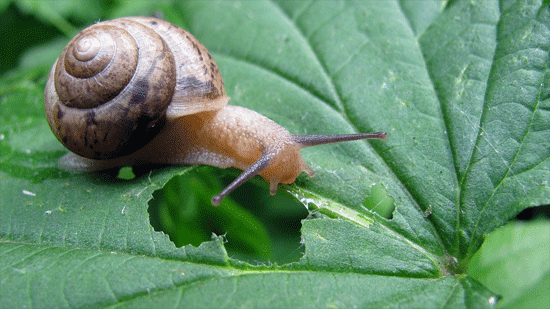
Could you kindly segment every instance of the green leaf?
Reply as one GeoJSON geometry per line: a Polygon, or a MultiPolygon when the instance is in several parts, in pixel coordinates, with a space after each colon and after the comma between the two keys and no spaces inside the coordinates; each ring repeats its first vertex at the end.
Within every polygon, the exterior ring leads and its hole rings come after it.
{"type": "Polygon", "coordinates": [[[103,306],[126,301],[144,294],[173,289],[178,286],[189,285],[210,279],[229,275],[227,269],[206,265],[136,255],[69,247],[65,246],[38,245],[4,242],[0,248],[0,252],[4,265],[0,290],[3,296],[2,307],[29,307],[46,305],[50,307],[66,307],[103,306]]]}
{"type": "Polygon", "coordinates": [[[2,295],[10,295],[9,299],[4,299],[3,307],[17,307],[47,304],[52,307],[104,306],[114,304],[131,307],[166,307],[170,306],[203,308],[208,307],[348,307],[379,307],[391,303],[397,306],[406,306],[412,302],[428,304],[432,307],[453,306],[466,306],[468,301],[462,294],[466,292],[458,281],[451,277],[442,278],[435,280],[374,276],[349,273],[334,273],[306,271],[294,272],[271,270],[262,272],[231,270],[222,267],[125,254],[35,245],[4,243],[0,248],[0,255],[10,266],[4,273],[1,288],[2,295]],[[400,293],[403,289],[410,292],[405,294],[400,293]],[[73,291],[76,286],[80,291],[73,291]]]}
{"type": "Polygon", "coordinates": [[[481,248],[472,259],[468,268],[468,273],[494,291],[503,296],[499,307],[506,308],[550,308],[550,267],[548,260],[550,253],[550,223],[546,221],[536,221],[531,223],[515,222],[510,223],[490,234],[481,248]]]}
{"type": "MultiPolygon", "coordinates": [[[[48,72],[68,36],[28,51],[22,66],[0,78],[0,307],[81,307],[85,306],[168,307],[372,307],[494,307],[501,292],[483,280],[487,270],[465,271],[485,236],[528,207],[550,204],[550,110],[549,89],[550,11],[548,3],[533,1],[358,1],[231,1],[137,2],[114,1],[112,7],[95,6],[84,16],[78,1],[61,5],[58,11],[28,1],[17,4],[62,30],[68,21],[117,17],[128,12],[160,15],[190,31],[211,51],[222,73],[231,104],[247,107],[271,118],[295,134],[324,134],[388,131],[387,141],[360,141],[305,149],[301,154],[317,174],[313,179],[303,175],[292,185],[280,186],[278,195],[291,196],[308,208],[310,215],[301,225],[303,257],[287,264],[270,261],[274,251],[292,248],[274,241],[274,221],[262,220],[241,201],[248,200],[257,211],[283,222],[296,222],[304,216],[288,202],[278,206],[268,194],[267,184],[257,177],[245,191],[236,191],[216,210],[207,202],[225,179],[236,174],[233,170],[176,166],[135,169],[131,173],[114,171],[74,174],[58,170],[57,160],[67,152],[53,136],[44,117],[43,91],[48,72]],[[392,201],[391,220],[368,209],[384,200],[392,201]],[[213,236],[204,224],[217,227],[213,236]],[[232,253],[240,247],[251,253],[232,253]],[[201,222],[190,215],[202,214],[201,222]],[[247,191],[256,186],[262,191],[247,191]]],[[[512,296],[517,305],[529,297],[523,294],[512,296]]],[[[548,264],[548,256],[534,255],[548,264]]]]}

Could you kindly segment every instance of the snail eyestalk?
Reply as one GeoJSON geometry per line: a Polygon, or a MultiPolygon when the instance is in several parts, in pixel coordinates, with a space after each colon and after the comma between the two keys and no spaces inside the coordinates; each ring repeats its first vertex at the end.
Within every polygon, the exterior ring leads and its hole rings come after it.
{"type": "Polygon", "coordinates": [[[387,132],[377,132],[375,133],[361,133],[353,134],[331,135],[293,135],[296,142],[300,144],[304,148],[320,145],[336,143],[342,142],[359,140],[366,139],[375,139],[386,140],[387,132]]]}
{"type": "Polygon", "coordinates": [[[258,174],[268,166],[269,166],[269,162],[272,155],[271,153],[265,153],[253,164],[249,167],[242,173],[232,182],[217,195],[216,195],[211,199],[211,203],[215,206],[219,206],[222,199],[234,190],[240,186],[248,180],[258,174]]]}

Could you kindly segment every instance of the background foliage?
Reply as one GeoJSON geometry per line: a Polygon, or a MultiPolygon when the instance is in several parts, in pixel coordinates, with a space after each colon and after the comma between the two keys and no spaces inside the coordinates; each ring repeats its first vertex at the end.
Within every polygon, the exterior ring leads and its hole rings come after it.
{"type": "Polygon", "coordinates": [[[507,223],[526,208],[550,204],[550,114],[549,91],[550,9],[543,1],[299,1],[96,1],[0,1],[0,277],[0,307],[154,306],[349,307],[483,307],[496,305],[504,307],[550,307],[550,224],[540,207],[529,209],[538,220],[507,223]],[[131,15],[159,16],[190,31],[210,50],[221,69],[231,103],[257,110],[297,134],[388,131],[388,141],[356,142],[304,150],[303,156],[316,172],[316,178],[300,177],[295,185],[281,186],[276,197],[268,196],[267,184],[259,177],[237,191],[215,209],[208,201],[240,172],[209,167],[147,167],[87,174],[69,174],[56,168],[57,159],[66,152],[50,132],[43,114],[43,87],[50,67],[72,35],[96,21],[131,15]]]}

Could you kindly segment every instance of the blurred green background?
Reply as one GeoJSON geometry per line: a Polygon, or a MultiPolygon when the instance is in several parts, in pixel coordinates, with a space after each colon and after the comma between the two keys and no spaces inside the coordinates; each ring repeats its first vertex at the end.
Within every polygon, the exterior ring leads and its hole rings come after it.
{"type": "MultiPolygon", "coordinates": [[[[292,191],[292,186],[281,186],[276,196],[270,197],[268,185],[262,178],[256,177],[230,195],[220,207],[213,207],[209,200],[241,172],[235,169],[223,170],[206,166],[189,168],[184,175],[172,179],[163,189],[156,192],[149,208],[151,222],[155,229],[167,232],[178,247],[189,244],[196,246],[210,238],[212,234],[225,235],[227,249],[230,256],[253,263],[285,263],[298,260],[304,252],[300,235],[301,221],[309,216],[321,216],[316,211],[309,211],[287,191],[292,191]]],[[[92,1],[10,1],[0,0],[0,85],[23,76],[44,83],[50,67],[68,41],[83,28],[98,21],[125,16],[156,16],[172,22],[186,29],[185,14],[178,1],[122,1],[114,0],[92,1]]],[[[373,194],[365,204],[380,207],[382,201],[393,208],[393,200],[387,200],[383,188],[374,188],[373,194]]],[[[549,217],[549,207],[540,207],[525,210],[517,219],[528,220],[538,217],[549,217]]],[[[129,181],[134,177],[147,177],[147,169],[132,170],[127,168],[117,172],[119,178],[129,181]]],[[[392,209],[388,212],[379,214],[390,218],[392,209]]]]}

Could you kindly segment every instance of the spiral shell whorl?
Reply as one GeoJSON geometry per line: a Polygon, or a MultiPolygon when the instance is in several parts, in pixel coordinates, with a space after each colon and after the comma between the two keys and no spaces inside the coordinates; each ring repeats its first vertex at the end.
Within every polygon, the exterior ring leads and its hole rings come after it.
{"type": "Polygon", "coordinates": [[[82,32],[69,43],[57,63],[55,80],[56,90],[61,100],[66,106],[80,108],[93,108],[111,100],[119,94],[128,84],[135,73],[138,60],[138,45],[128,32],[120,28],[98,24],[93,28],[88,28],[82,32]]]}
{"type": "Polygon", "coordinates": [[[166,117],[166,111],[171,101],[176,81],[175,62],[170,49],[160,36],[149,28],[128,18],[94,24],[83,31],[69,43],[58,60],[47,84],[45,98],[46,111],[52,131],[63,144],[72,151],[82,156],[97,159],[105,159],[123,156],[131,153],[142,147],[159,132],[166,117]]]}
{"type": "MultiPolygon", "coordinates": [[[[97,29],[91,29],[81,32],[68,47],[64,57],[65,61],[64,64],[68,74],[80,78],[88,78],[96,75],[103,71],[108,64],[113,61],[116,45],[125,45],[130,44],[134,46],[136,45],[131,36],[126,32],[114,27],[104,26],[97,29]]],[[[137,60],[137,49],[128,49],[131,53],[130,57],[125,57],[127,61],[132,61],[134,71],[137,60]]],[[[120,51],[118,55],[120,58],[120,51]]]]}

